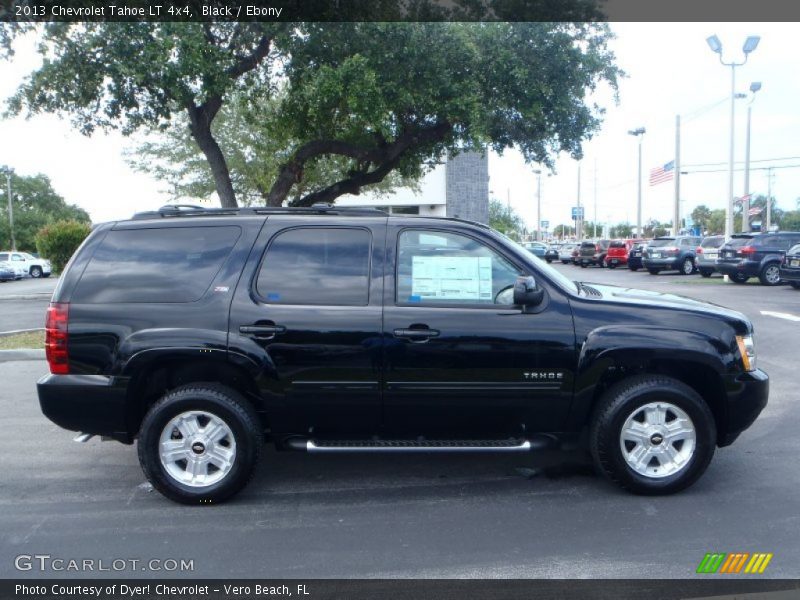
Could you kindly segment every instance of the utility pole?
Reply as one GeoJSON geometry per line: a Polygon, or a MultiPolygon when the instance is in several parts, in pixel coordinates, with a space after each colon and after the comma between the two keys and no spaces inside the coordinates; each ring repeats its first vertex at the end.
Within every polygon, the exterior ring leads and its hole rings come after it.
{"type": "Polygon", "coordinates": [[[675,148],[674,169],[675,173],[674,178],[674,190],[675,196],[674,200],[673,225],[674,235],[679,235],[681,222],[680,199],[680,176],[681,172],[680,159],[680,134],[681,122],[680,115],[676,115],[676,127],[675,148]]]}
{"type": "Polygon", "coordinates": [[[593,229],[593,237],[597,239],[597,161],[595,158],[594,163],[594,188],[593,192],[594,200],[594,206],[593,229]]]}
{"type": "Polygon", "coordinates": [[[761,89],[761,82],[753,82],[750,86],[752,97],[747,108],[746,137],[746,143],[744,193],[742,203],[743,214],[742,223],[742,232],[750,232],[750,218],[749,214],[750,202],[750,163],[751,131],[751,124],[752,104],[755,98],[755,94],[761,89]]]}
{"type": "Polygon", "coordinates": [[[541,170],[537,169],[533,171],[537,176],[537,223],[536,227],[537,237],[536,236],[537,241],[541,241],[542,237],[541,232],[541,170]]]}
{"type": "Polygon", "coordinates": [[[642,138],[646,131],[645,127],[640,127],[633,130],[629,130],[627,134],[635,136],[638,138],[638,164],[637,187],[637,221],[636,238],[643,238],[642,223],[642,138]]]}
{"type": "Polygon", "coordinates": [[[577,240],[581,240],[582,236],[582,230],[581,205],[581,164],[579,161],[578,165],[577,178],[577,201],[578,213],[576,216],[576,236],[577,240]]]}
{"type": "Polygon", "coordinates": [[[771,215],[772,185],[772,166],[768,170],[768,191],[766,203],[766,229],[761,230],[767,232],[770,230],[771,222],[771,215]]]}
{"type": "Polygon", "coordinates": [[[11,191],[11,170],[9,167],[5,167],[7,190],[8,213],[11,241],[11,251],[17,251],[15,240],[14,230],[13,207],[11,191]]]}

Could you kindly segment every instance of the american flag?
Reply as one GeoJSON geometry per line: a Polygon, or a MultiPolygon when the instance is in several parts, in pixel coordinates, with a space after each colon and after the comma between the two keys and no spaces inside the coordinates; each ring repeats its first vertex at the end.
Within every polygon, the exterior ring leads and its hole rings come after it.
{"type": "Polygon", "coordinates": [[[649,182],[651,186],[672,180],[674,176],[674,161],[669,161],[669,162],[657,168],[651,169],[650,174],[649,182]]]}
{"type": "Polygon", "coordinates": [[[750,216],[754,216],[758,215],[762,212],[762,208],[758,207],[754,207],[749,209],[748,214],[750,216]]]}

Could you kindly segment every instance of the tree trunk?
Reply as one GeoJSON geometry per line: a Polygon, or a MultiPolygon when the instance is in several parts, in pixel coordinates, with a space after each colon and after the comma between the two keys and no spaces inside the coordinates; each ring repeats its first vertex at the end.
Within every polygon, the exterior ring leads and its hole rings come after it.
{"type": "Polygon", "coordinates": [[[232,184],[228,166],[222,151],[211,132],[211,124],[221,105],[221,98],[212,98],[200,107],[190,103],[187,107],[190,118],[190,130],[192,135],[209,163],[215,183],[216,190],[223,208],[234,208],[238,206],[232,184]]]}

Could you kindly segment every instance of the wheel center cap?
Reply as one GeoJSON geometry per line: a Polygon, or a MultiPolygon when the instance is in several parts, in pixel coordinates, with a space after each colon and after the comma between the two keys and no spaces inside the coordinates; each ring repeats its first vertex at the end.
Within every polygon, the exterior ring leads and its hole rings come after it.
{"type": "Polygon", "coordinates": [[[652,445],[659,445],[663,442],[664,438],[662,434],[658,433],[654,433],[650,438],[650,441],[652,445]]]}
{"type": "Polygon", "coordinates": [[[203,454],[205,451],[205,446],[202,442],[198,441],[197,441],[192,444],[191,448],[194,453],[198,455],[203,454]]]}

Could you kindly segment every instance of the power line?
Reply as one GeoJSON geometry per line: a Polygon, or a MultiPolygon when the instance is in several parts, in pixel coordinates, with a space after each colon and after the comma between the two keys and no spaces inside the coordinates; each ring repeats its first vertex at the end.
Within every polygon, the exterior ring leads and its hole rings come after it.
{"type": "MultiPolygon", "coordinates": [[[[800,168],[800,164],[795,164],[793,165],[786,165],[763,167],[751,168],[751,171],[765,171],[792,168],[800,168]]],[[[699,169],[697,170],[681,171],[682,174],[711,173],[724,172],[728,172],[728,169],[699,169]]],[[[737,168],[733,171],[741,171],[746,170],[743,168],[737,168]]]]}
{"type": "MultiPolygon", "coordinates": [[[[751,163],[771,162],[775,161],[790,160],[796,160],[800,159],[800,156],[792,156],[788,157],[782,157],[761,159],[755,160],[751,160],[751,163]]],[[[689,167],[712,166],[728,165],[727,162],[717,162],[713,163],[699,163],[685,164],[681,166],[689,167]]],[[[744,163],[744,161],[734,161],[737,163],[744,163]]]]}

